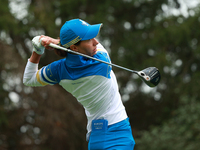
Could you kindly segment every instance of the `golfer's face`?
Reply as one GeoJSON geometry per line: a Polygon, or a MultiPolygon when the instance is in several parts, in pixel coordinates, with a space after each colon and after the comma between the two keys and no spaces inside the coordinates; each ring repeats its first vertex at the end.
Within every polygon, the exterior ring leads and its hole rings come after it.
{"type": "Polygon", "coordinates": [[[80,45],[77,46],[77,51],[83,54],[85,54],[91,56],[95,55],[97,51],[97,47],[95,46],[99,43],[94,37],[93,39],[81,41],[80,45]]]}

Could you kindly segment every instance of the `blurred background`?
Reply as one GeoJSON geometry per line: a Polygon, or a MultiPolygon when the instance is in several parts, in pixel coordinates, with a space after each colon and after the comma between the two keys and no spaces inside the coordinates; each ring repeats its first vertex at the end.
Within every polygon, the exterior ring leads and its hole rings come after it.
{"type": "MultiPolygon", "coordinates": [[[[80,18],[92,24],[103,23],[103,27],[97,39],[107,48],[113,63],[135,70],[141,70],[150,66],[155,66],[160,70],[162,78],[160,84],[154,88],[150,88],[143,83],[137,76],[123,70],[113,67],[118,80],[120,92],[130,120],[134,137],[136,142],[135,150],[197,150],[200,146],[200,63],[200,16],[200,0],[78,0],[0,0],[0,76],[0,150],[87,150],[87,143],[85,138],[87,121],[82,107],[73,96],[65,91],[58,85],[35,88],[23,86],[22,77],[27,60],[30,56],[32,51],[31,39],[35,36],[40,35],[47,35],[55,38],[59,38],[59,31],[62,25],[69,19],[80,18]]],[[[46,50],[45,54],[42,57],[39,68],[60,58],[51,51],[46,50]]]]}

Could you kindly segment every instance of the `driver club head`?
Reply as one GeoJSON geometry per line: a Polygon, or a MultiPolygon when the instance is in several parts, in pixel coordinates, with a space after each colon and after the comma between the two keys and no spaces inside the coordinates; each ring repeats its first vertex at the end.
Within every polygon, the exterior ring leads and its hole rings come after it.
{"type": "Polygon", "coordinates": [[[138,74],[140,77],[148,86],[153,87],[157,86],[160,81],[161,77],[159,70],[155,67],[149,67],[140,71],[138,71],[138,74]]]}

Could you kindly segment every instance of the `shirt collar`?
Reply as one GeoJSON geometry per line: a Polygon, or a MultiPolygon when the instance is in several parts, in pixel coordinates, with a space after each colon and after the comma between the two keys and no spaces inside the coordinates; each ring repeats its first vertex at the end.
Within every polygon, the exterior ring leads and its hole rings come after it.
{"type": "Polygon", "coordinates": [[[67,66],[73,66],[71,67],[76,66],[78,66],[86,64],[86,63],[89,59],[90,58],[86,58],[86,57],[74,54],[68,53],[66,59],[67,66]]]}

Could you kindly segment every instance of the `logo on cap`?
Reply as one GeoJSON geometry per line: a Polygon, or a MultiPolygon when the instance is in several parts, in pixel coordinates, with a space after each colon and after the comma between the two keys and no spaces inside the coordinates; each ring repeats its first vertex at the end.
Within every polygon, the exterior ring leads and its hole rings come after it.
{"type": "Polygon", "coordinates": [[[82,23],[82,25],[87,26],[88,26],[90,25],[86,22],[82,20],[80,20],[82,23]]]}

